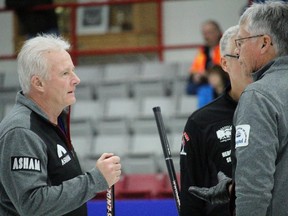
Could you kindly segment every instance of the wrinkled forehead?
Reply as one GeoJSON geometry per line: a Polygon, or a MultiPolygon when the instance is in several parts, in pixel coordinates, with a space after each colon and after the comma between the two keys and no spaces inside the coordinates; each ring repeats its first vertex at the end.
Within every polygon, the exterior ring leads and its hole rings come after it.
{"type": "Polygon", "coordinates": [[[252,34],[248,31],[248,26],[247,22],[244,23],[240,24],[239,26],[239,30],[237,34],[235,39],[237,39],[249,36],[252,34]]]}

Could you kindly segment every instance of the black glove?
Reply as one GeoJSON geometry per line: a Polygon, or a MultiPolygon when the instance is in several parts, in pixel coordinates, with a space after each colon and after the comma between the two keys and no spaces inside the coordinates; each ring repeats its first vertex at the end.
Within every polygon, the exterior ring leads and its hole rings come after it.
{"type": "Polygon", "coordinates": [[[229,187],[232,183],[232,179],[228,177],[222,172],[221,171],[217,173],[218,180],[218,184],[210,188],[202,188],[194,186],[189,187],[188,191],[192,194],[199,198],[212,204],[224,204],[229,202],[230,198],[229,187]]]}

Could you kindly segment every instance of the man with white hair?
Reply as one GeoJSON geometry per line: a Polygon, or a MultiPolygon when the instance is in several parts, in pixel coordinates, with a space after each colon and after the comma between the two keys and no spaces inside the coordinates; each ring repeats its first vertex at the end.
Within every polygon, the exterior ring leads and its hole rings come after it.
{"type": "Polygon", "coordinates": [[[42,35],[26,41],[18,56],[18,74],[22,91],[17,93],[15,105],[7,116],[2,120],[0,127],[0,215],[52,215],[87,216],[86,202],[98,193],[107,189],[119,180],[121,172],[120,158],[110,153],[104,153],[98,160],[92,170],[84,174],[81,169],[70,139],[69,122],[70,106],[76,102],[75,94],[76,86],[81,82],[74,71],[74,66],[68,51],[70,45],[61,38],[51,35],[42,35]]]}

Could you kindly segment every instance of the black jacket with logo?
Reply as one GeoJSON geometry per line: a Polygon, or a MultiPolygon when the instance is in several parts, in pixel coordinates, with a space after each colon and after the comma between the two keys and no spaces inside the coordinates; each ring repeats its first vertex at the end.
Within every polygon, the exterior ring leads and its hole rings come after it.
{"type": "Polygon", "coordinates": [[[216,185],[218,181],[217,174],[220,171],[224,172],[227,176],[231,177],[232,168],[230,155],[231,153],[231,137],[233,117],[237,104],[228,94],[229,88],[227,88],[225,93],[207,105],[193,113],[189,118],[185,127],[182,140],[180,156],[181,180],[181,191],[180,195],[181,201],[181,216],[229,216],[229,205],[211,205],[199,199],[188,192],[188,188],[193,185],[201,187],[210,187],[216,185]]]}

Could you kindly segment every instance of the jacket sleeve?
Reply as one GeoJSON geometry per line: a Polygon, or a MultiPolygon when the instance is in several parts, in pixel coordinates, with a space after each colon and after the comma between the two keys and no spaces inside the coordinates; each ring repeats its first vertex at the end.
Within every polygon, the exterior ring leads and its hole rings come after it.
{"type": "Polygon", "coordinates": [[[181,200],[181,216],[189,216],[193,215],[196,216],[200,216],[204,214],[205,210],[205,202],[198,198],[188,192],[188,188],[193,185],[196,186],[203,186],[205,175],[205,170],[203,167],[203,163],[202,161],[204,157],[203,153],[199,147],[201,146],[200,139],[201,133],[195,123],[188,119],[183,135],[182,140],[182,145],[180,155],[181,186],[180,198],[181,200]]]}
{"type": "Polygon", "coordinates": [[[198,53],[196,55],[191,65],[189,70],[190,74],[203,74],[205,70],[205,64],[206,58],[202,47],[198,49],[198,53]]]}
{"type": "Polygon", "coordinates": [[[277,150],[279,145],[277,127],[278,129],[277,120],[279,114],[275,106],[275,102],[255,90],[250,90],[243,93],[234,117],[234,121],[236,128],[235,149],[237,164],[235,172],[236,190],[236,216],[248,216],[246,215],[260,216],[266,215],[267,210],[271,200],[274,181],[275,165],[277,154],[277,150]]]}
{"type": "Polygon", "coordinates": [[[7,194],[20,215],[62,215],[71,211],[77,208],[95,196],[97,192],[103,191],[108,188],[108,184],[100,172],[95,168],[89,172],[64,182],[57,186],[50,186],[47,171],[47,162],[46,146],[36,134],[28,130],[20,128],[16,128],[6,134],[0,141],[4,145],[2,154],[1,155],[1,169],[7,170],[6,175],[0,177],[7,194]],[[39,170],[16,170],[17,166],[23,166],[20,164],[15,164],[12,159],[16,157],[27,157],[39,160],[39,170]]]}

